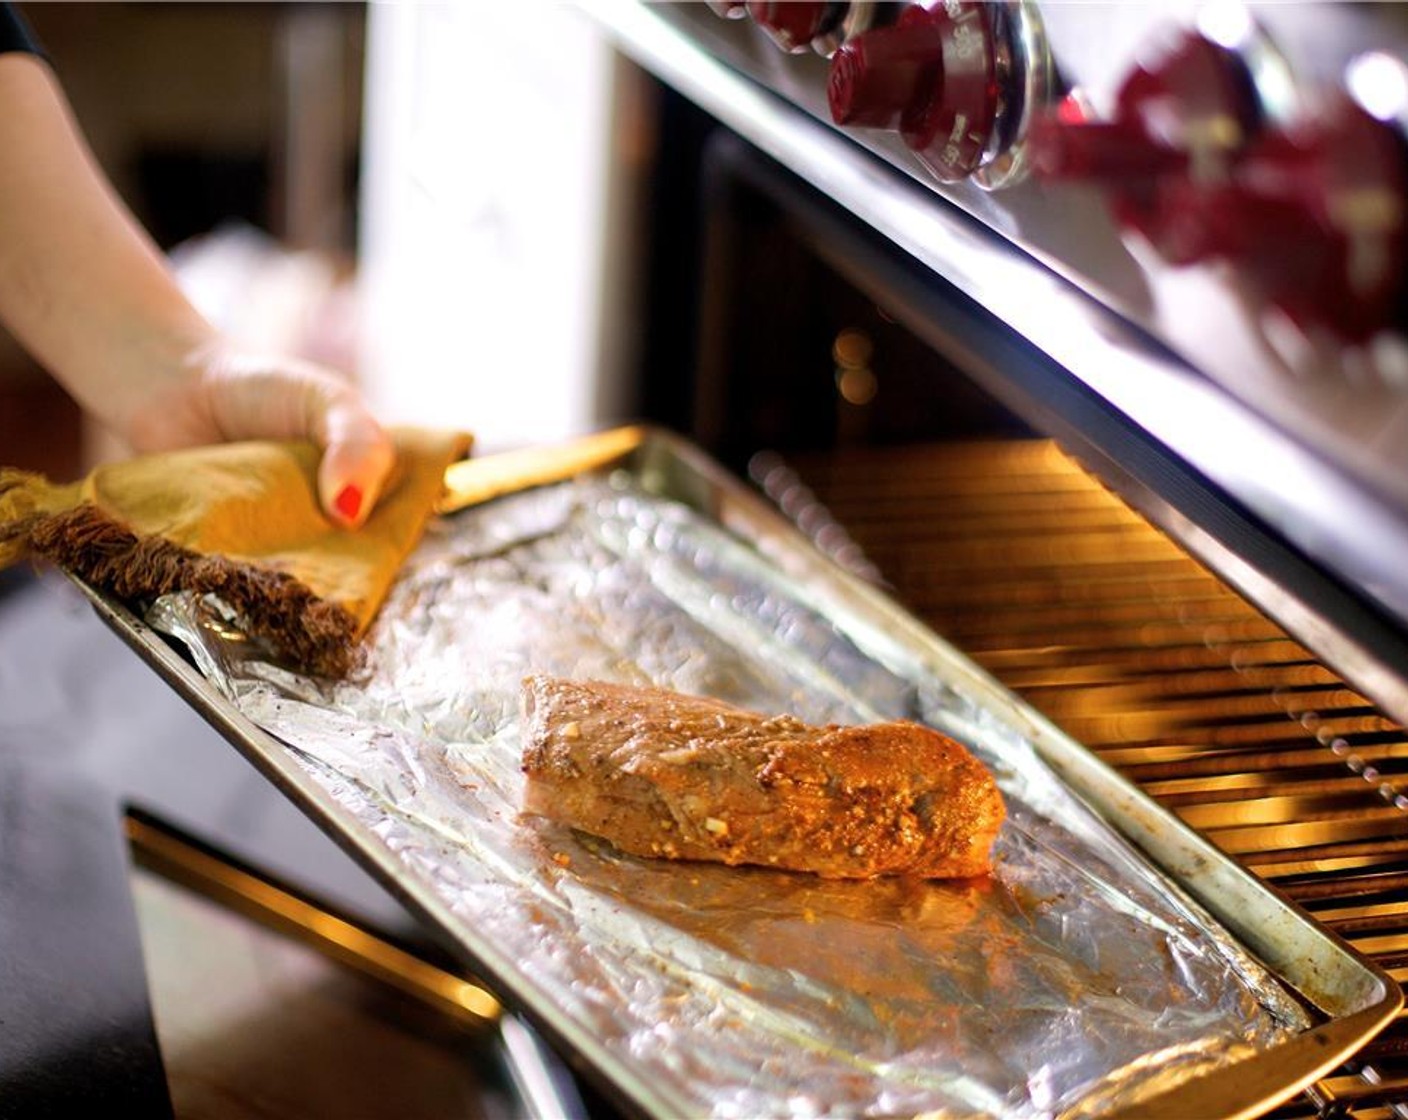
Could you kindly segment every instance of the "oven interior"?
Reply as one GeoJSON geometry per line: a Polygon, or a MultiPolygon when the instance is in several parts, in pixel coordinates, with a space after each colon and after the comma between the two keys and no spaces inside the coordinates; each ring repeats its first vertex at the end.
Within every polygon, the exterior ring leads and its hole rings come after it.
{"type": "MultiPolygon", "coordinates": [[[[643,415],[684,432],[762,490],[836,562],[881,585],[925,623],[1178,816],[1403,982],[1408,976],[1408,739],[1402,725],[1335,668],[1332,648],[1297,636],[1195,554],[1188,541],[1211,534],[1281,587],[1288,587],[1399,666],[1408,665],[1403,635],[1352,592],[1278,540],[1276,534],[1078,387],[932,274],[924,275],[788,172],[669,92],[661,91],[662,136],[690,137],[694,172],[661,178],[654,201],[652,252],[669,260],[649,274],[698,277],[692,290],[659,283],[644,295],[651,332],[639,392],[643,415]],[[680,229],[698,229],[697,239],[682,244],[680,229]]],[[[1278,1110],[1277,1115],[1408,1115],[1408,1017],[1402,1015],[1355,1061],[1278,1110]]]]}
{"type": "MultiPolygon", "coordinates": [[[[1288,630],[1194,555],[1180,530],[1188,525],[1224,541],[1377,648],[1383,660],[1408,666],[1408,641],[1392,624],[1157,446],[953,290],[916,269],[776,165],[662,85],[639,297],[643,325],[632,415],[683,432],[760,488],[836,562],[875,582],[1003,683],[1393,976],[1408,980],[1408,739],[1402,725],[1336,669],[1324,651],[1288,630]]],[[[418,929],[404,940],[386,931],[387,898],[349,908],[338,905],[334,850],[294,860],[295,887],[240,861],[237,834],[217,852],[171,822],[183,813],[128,815],[123,837],[139,867],[351,968],[376,989],[402,998],[390,1012],[479,1070],[492,1099],[511,1099],[503,1084],[534,1065],[533,1056],[486,1050],[472,986],[418,929]]],[[[1403,1015],[1352,1062],[1275,1112],[1276,1117],[1408,1116],[1408,1015],[1403,1015]]],[[[613,1104],[584,1082],[545,1093],[592,1115],[611,1115],[613,1104]]]]}
{"type": "MultiPolygon", "coordinates": [[[[1408,747],[1404,728],[1313,649],[1195,556],[1180,532],[1214,533],[1345,626],[1356,625],[1388,660],[1404,647],[1402,634],[1191,471],[942,282],[917,270],[761,153],[663,86],[659,88],[656,159],[643,244],[642,341],[633,416],[682,432],[755,485],[837,563],[873,582],[1096,754],[1401,982],[1408,977],[1408,747]]],[[[524,1064],[557,1081],[539,1098],[582,1115],[615,1116],[619,1103],[589,1079],[566,1080],[569,1055],[515,1054],[472,1008],[477,987],[419,931],[387,934],[383,906],[340,908],[336,900],[240,863],[237,843],[213,851],[157,814],[128,817],[126,838],[140,867],[305,946],[400,1000],[394,1015],[417,1020],[491,1086],[506,1076],[533,1111],[524,1064]]],[[[1274,1111],[1274,1117],[1408,1116],[1408,1016],[1402,1015],[1352,1062],[1274,1111]]],[[[301,884],[322,881],[327,865],[298,869],[301,884]]]]}

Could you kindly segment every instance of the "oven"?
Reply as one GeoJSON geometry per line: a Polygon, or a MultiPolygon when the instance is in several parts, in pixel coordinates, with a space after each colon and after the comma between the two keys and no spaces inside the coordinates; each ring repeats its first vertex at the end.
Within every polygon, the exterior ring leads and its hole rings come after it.
{"type": "MultiPolygon", "coordinates": [[[[1393,5],[819,4],[634,5],[602,18],[654,81],[658,170],[647,199],[646,344],[637,385],[641,414],[686,432],[761,490],[835,562],[878,586],[1235,860],[1403,981],[1408,963],[1408,686],[1408,485],[1399,430],[1408,417],[1404,388],[1405,74],[1408,14],[1393,5]]],[[[1278,1115],[1396,1115],[1408,1107],[1408,1021],[1401,1016],[1351,1061],[1278,1110],[1278,1115]]]]}
{"type": "MultiPolygon", "coordinates": [[[[1408,974],[1408,462],[1401,217],[1404,165],[1395,123],[1408,19],[1396,6],[724,3],[598,5],[589,11],[621,53],[619,128],[638,162],[615,184],[633,258],[610,272],[635,340],[601,376],[599,424],[640,419],[684,435],[752,489],[734,501],[749,525],[780,513],[846,578],[895,602],[1034,710],[1393,980],[1408,974]],[[935,92],[934,52],[953,61],[964,125],[935,92]],[[908,118],[916,82],[930,99],[930,117],[908,118]]],[[[81,781],[27,766],[8,775],[0,838],[30,854],[0,897],[24,900],[29,922],[0,927],[31,964],[15,998],[33,1001],[0,1071],[40,1106],[92,1103],[94,1089],[160,1114],[171,1082],[179,1105],[238,1115],[278,1107],[295,1082],[327,1082],[311,1096],[334,1113],[605,1115],[652,1111],[649,1091],[622,1092],[549,1017],[517,1016],[416,903],[354,865],[304,814],[320,806],[289,773],[250,770],[133,659],[93,639],[63,588],[58,606],[7,620],[10,635],[61,634],[110,729],[107,754],[82,746],[81,781]],[[230,961],[250,960],[257,996],[241,1001],[230,961]],[[144,924],[139,938],[124,877],[134,856],[144,924]],[[190,961],[203,946],[216,968],[169,969],[160,950],[190,961]]],[[[1408,1021],[1401,1013],[1350,1059],[1274,1109],[1278,1117],[1408,1114],[1408,1021]]],[[[211,719],[188,663],[101,600],[98,613],[211,719]]]]}

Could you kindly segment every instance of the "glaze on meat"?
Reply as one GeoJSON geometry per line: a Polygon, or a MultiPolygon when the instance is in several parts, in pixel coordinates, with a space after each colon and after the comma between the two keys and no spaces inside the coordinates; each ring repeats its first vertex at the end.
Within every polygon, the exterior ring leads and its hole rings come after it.
{"type": "Polygon", "coordinates": [[[640,856],[764,865],[838,878],[908,875],[935,878],[975,876],[991,870],[991,849],[1006,811],[990,772],[960,744],[922,725],[900,721],[861,726],[810,726],[790,716],[760,716],[717,701],[656,689],[531,675],[523,682],[523,770],[527,777],[525,810],[608,840],[619,849],[640,856]]]}

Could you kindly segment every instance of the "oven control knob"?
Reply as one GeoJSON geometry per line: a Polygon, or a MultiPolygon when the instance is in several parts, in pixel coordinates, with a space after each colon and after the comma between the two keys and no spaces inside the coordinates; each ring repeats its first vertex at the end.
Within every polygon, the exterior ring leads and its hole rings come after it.
{"type": "Polygon", "coordinates": [[[746,7],[754,22],[764,29],[780,48],[790,53],[798,53],[808,50],[814,40],[824,36],[840,23],[845,16],[848,4],[844,3],[810,2],[810,0],[747,0],[746,7]]]}
{"type": "Polygon", "coordinates": [[[747,16],[747,6],[745,0],[707,0],[708,6],[719,16],[728,19],[741,19],[747,16]]]}
{"type": "Polygon", "coordinates": [[[842,44],[832,57],[828,89],[830,113],[837,124],[899,131],[904,141],[941,181],[961,181],[997,156],[1010,138],[1001,135],[1012,49],[998,23],[1000,5],[964,0],[931,1],[908,6],[894,24],[864,32],[842,44]]]}
{"type": "Polygon", "coordinates": [[[1408,148],[1399,129],[1374,117],[1346,94],[1336,92],[1317,110],[1285,128],[1267,131],[1239,161],[1232,178],[1207,190],[1202,212],[1211,254],[1229,260],[1257,295],[1280,310],[1300,328],[1328,327],[1343,340],[1359,342],[1394,324],[1402,308],[1408,262],[1408,148]]]}
{"type": "Polygon", "coordinates": [[[1119,89],[1113,114],[1106,120],[1088,119],[1071,100],[1031,124],[1028,156],[1033,176],[1046,181],[1088,181],[1105,187],[1118,222],[1141,233],[1171,263],[1189,263],[1207,255],[1209,248],[1194,198],[1205,184],[1225,179],[1233,162],[1262,125],[1261,103],[1246,59],[1238,52],[1191,31],[1177,33],[1154,55],[1128,76],[1119,89]]]}

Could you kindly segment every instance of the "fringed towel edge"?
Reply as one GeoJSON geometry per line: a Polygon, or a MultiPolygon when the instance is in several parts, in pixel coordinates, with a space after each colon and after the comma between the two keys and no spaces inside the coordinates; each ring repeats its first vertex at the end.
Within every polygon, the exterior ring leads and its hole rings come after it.
{"type": "Polygon", "coordinates": [[[246,622],[252,635],[268,642],[281,656],[303,671],[322,677],[343,678],[359,665],[362,653],[356,617],[344,607],[321,598],[293,575],[243,563],[218,555],[204,556],[155,536],[141,536],[89,502],[63,511],[26,519],[25,529],[30,551],[120,599],[152,598],[179,590],[216,595],[246,622]]]}

